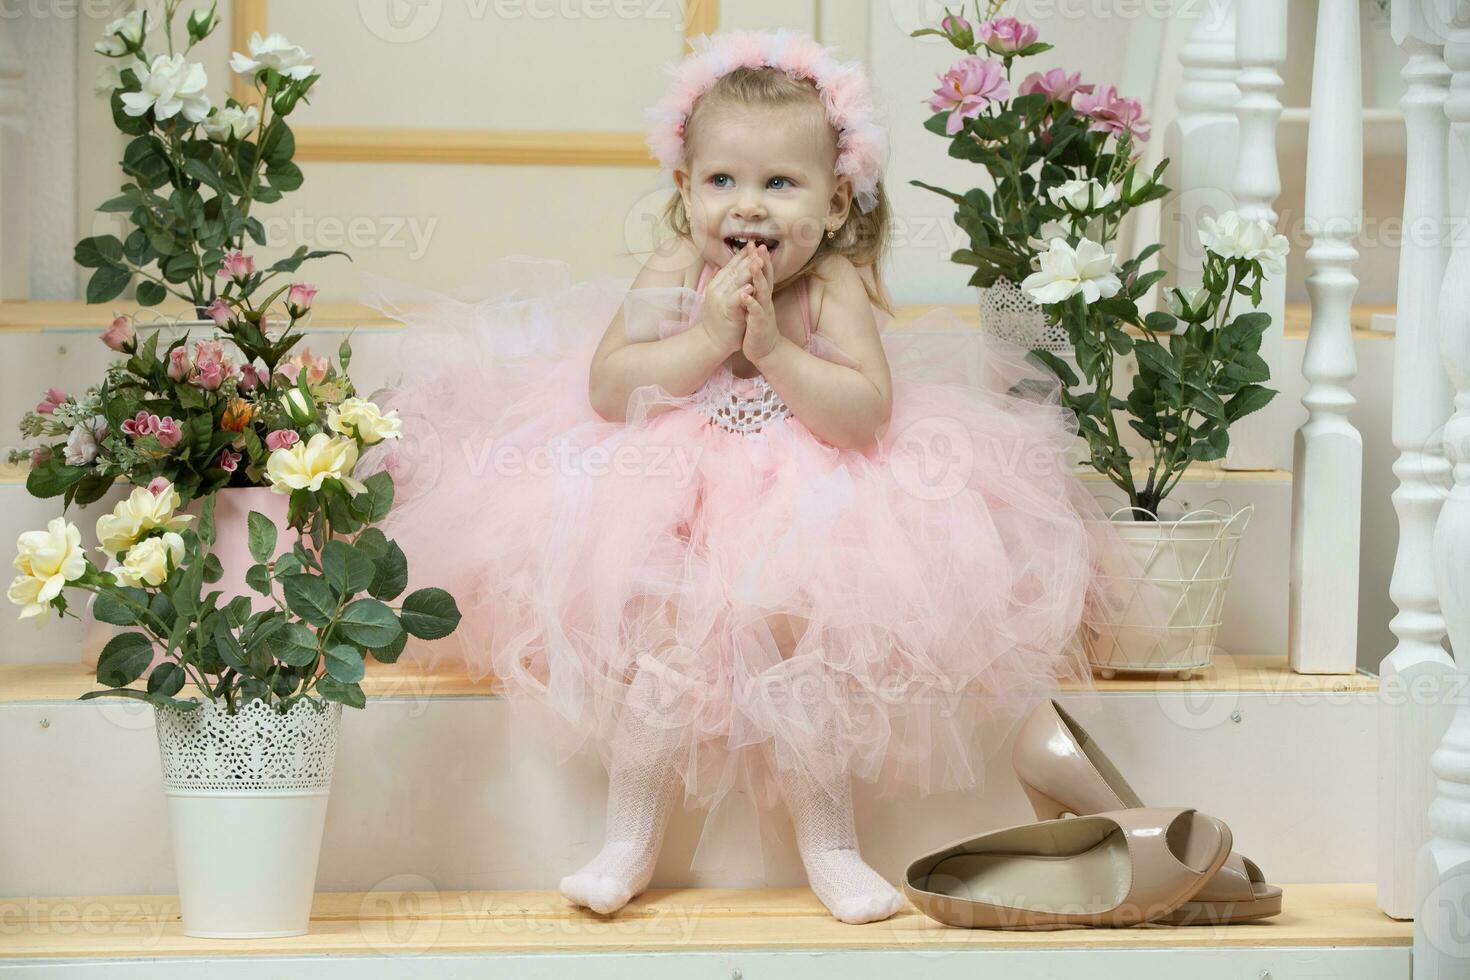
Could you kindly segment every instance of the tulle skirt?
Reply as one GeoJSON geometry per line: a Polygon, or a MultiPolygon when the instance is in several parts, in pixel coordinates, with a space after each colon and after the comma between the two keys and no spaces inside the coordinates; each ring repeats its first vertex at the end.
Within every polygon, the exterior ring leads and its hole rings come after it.
{"type": "Polygon", "coordinates": [[[394,471],[400,500],[383,527],[405,549],[413,578],[452,590],[465,616],[454,636],[404,653],[427,663],[458,657],[476,680],[491,674],[509,701],[549,719],[559,761],[589,746],[611,766],[610,748],[635,675],[652,670],[660,682],[660,718],[681,737],[677,766],[688,806],[713,806],[739,785],[764,809],[779,799],[773,768],[797,767],[828,786],[852,777],[875,782],[882,794],[966,789],[978,785],[986,745],[976,732],[996,735],[1066,678],[1088,684],[1077,627],[1108,600],[1098,570],[1107,525],[1067,457],[1077,429],[1044,369],[938,308],[907,329],[882,334],[893,377],[893,417],[873,448],[836,449],[792,415],[748,436],[712,425],[697,396],[674,397],[656,386],[635,391],[626,423],[604,420],[589,405],[588,371],[594,347],[621,305],[630,337],[652,340],[688,326],[700,299],[684,288],[630,291],[626,279],[573,282],[564,263],[514,257],[495,263],[475,287],[448,298],[375,281],[368,302],[405,322],[401,379],[377,398],[404,418],[405,437],[363,460],[394,471]]]}

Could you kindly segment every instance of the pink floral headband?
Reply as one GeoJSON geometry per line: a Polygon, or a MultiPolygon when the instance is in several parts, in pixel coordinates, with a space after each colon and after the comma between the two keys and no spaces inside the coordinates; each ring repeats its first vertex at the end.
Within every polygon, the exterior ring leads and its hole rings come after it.
{"type": "Polygon", "coordinates": [[[859,62],[838,62],[833,49],[794,29],[782,28],[773,32],[741,30],[699,35],[690,40],[692,51],[679,63],[668,67],[673,79],[669,92],[646,112],[653,124],[647,143],[667,174],[685,162],[685,124],[697,100],[713,87],[718,78],[738,68],[778,67],[794,78],[810,79],[815,83],[828,120],[838,134],[838,152],[834,173],[852,178],[857,206],[866,214],[877,205],[877,186],[887,145],[886,131],[878,124],[866,77],[859,62]]]}

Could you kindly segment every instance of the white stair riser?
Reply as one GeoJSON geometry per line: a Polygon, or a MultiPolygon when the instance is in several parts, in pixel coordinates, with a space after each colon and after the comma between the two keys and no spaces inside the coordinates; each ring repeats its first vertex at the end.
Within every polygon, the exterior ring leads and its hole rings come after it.
{"type": "MultiPolygon", "coordinates": [[[[601,846],[607,778],[595,756],[578,757],[559,770],[538,733],[510,725],[510,705],[498,698],[404,697],[374,699],[364,711],[346,711],[317,883],[319,891],[369,891],[398,876],[410,876],[414,889],[550,889],[601,846]]],[[[1257,861],[1272,881],[1372,881],[1376,736],[1375,695],[1209,694],[1108,694],[1100,710],[1079,717],[1147,803],[1198,807],[1228,822],[1239,851],[1257,861]]],[[[174,874],[151,710],[129,702],[19,702],[0,706],[0,785],[13,788],[0,799],[0,896],[174,893],[174,874]]],[[[909,860],[950,841],[1034,818],[1010,767],[1010,742],[997,738],[983,791],[879,800],[869,783],[857,783],[858,825],[866,857],[890,880],[897,881],[909,860]]],[[[653,886],[788,887],[805,882],[788,824],[782,824],[773,868],[763,872],[758,829],[743,806],[732,806],[709,846],[717,874],[694,875],[688,870],[704,814],[676,811],[653,886]]]]}
{"type": "MultiPolygon", "coordinates": [[[[1288,566],[1291,488],[1285,479],[1181,483],[1175,495],[1185,505],[1235,509],[1250,503],[1256,506],[1242,542],[1218,643],[1233,654],[1283,654],[1285,647],[1288,596],[1286,574],[1288,566]]],[[[59,624],[54,617],[39,633],[31,622],[17,623],[18,608],[8,603],[0,605],[0,663],[75,662],[79,656],[80,632],[73,618],[59,624]]],[[[60,513],[59,500],[45,501],[31,498],[20,484],[0,484],[0,558],[9,563],[17,535],[27,530],[44,528],[48,520],[60,513]]],[[[94,546],[96,516],[107,512],[126,493],[118,486],[104,499],[84,509],[73,508],[69,515],[78,525],[89,548],[94,546]]],[[[1099,481],[1092,484],[1098,494],[1106,494],[1112,485],[1099,481]]]]}

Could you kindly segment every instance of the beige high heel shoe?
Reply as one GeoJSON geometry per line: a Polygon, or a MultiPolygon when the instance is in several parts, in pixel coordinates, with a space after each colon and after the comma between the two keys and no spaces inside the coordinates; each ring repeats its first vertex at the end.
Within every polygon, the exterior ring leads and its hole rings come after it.
{"type": "Polygon", "coordinates": [[[1130,926],[1172,914],[1198,892],[1219,870],[1231,850],[1231,831],[1219,820],[1190,809],[1140,808],[1010,827],[949,844],[912,862],[905,871],[903,892],[920,911],[944,924],[967,928],[1034,930],[1081,926],[1130,926]]]}
{"type": "MultiPolygon", "coordinates": [[[[1013,765],[1018,778],[1039,820],[1055,819],[1069,813],[1077,816],[1145,806],[1101,748],[1061,706],[1049,699],[1035,707],[1018,730],[1013,747],[1013,765]]],[[[1279,914],[1282,907],[1282,889],[1266,883],[1260,869],[1246,857],[1231,853],[1215,876],[1190,901],[1183,904],[1177,911],[1154,921],[1172,924],[1218,924],[1259,919],[1279,914]]]]}

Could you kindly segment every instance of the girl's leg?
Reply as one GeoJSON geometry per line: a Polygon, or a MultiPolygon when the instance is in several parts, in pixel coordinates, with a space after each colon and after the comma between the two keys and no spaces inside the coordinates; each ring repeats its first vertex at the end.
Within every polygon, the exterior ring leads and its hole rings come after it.
{"type": "Polygon", "coordinates": [[[640,668],[635,676],[614,737],[606,820],[605,843],[601,851],[584,867],[560,881],[560,890],[571,902],[602,913],[615,911],[648,887],[679,785],[674,761],[682,742],[682,728],[662,723],[678,694],[657,670],[640,668]]]}
{"type": "MultiPolygon", "coordinates": [[[[794,825],[796,841],[813,892],[839,921],[860,924],[888,918],[905,905],[903,896],[860,857],[849,778],[844,777],[830,790],[803,770],[779,771],[771,744],[763,746],[766,761],[777,780],[794,825]]],[[[789,617],[781,616],[783,622],[771,624],[778,640],[783,637],[794,646],[795,636],[789,617]]],[[[791,647],[782,644],[783,654],[789,658],[791,647]]]]}

